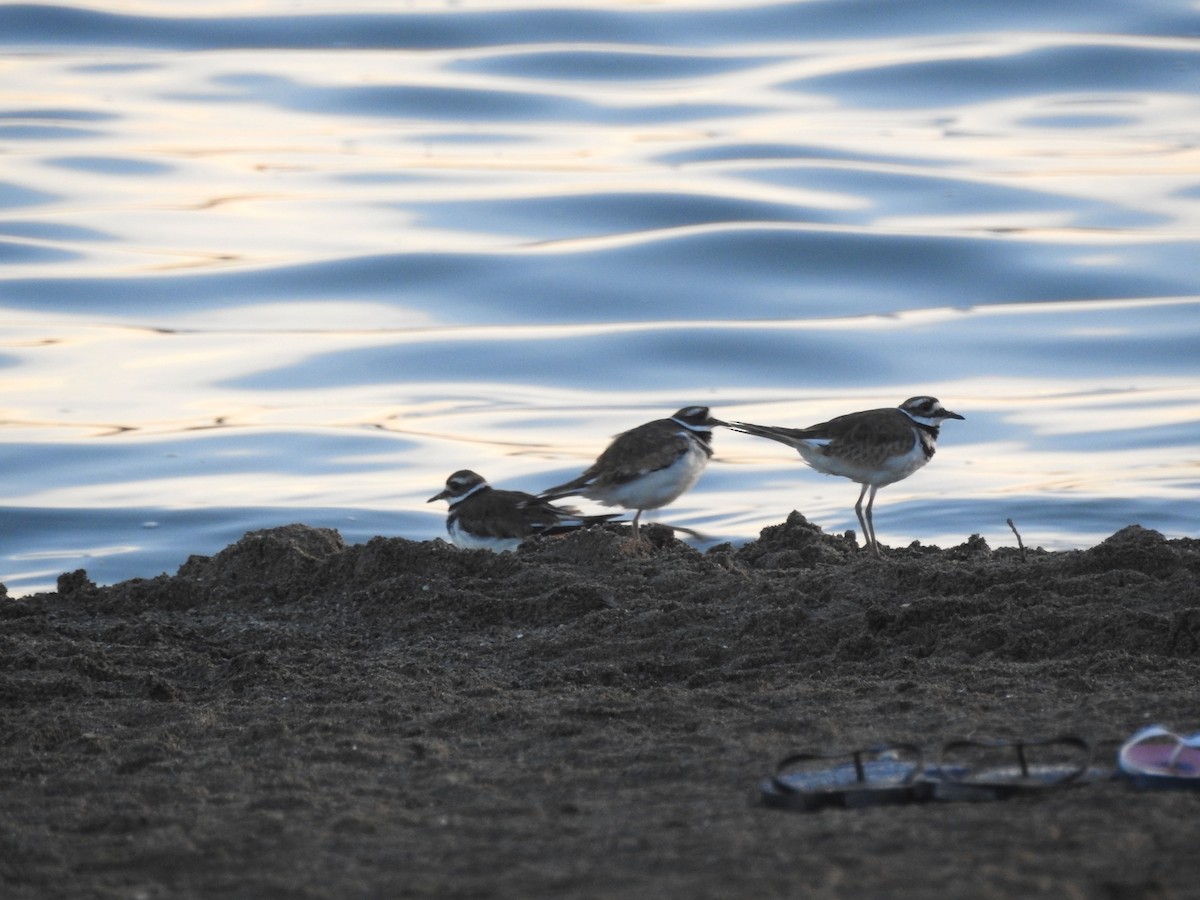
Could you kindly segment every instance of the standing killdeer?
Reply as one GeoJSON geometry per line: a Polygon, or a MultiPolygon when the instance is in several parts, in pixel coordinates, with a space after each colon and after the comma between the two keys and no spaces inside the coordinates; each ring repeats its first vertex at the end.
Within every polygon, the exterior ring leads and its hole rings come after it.
{"type": "Polygon", "coordinates": [[[576,479],[542,492],[539,497],[545,501],[578,494],[607,506],[618,506],[637,511],[632,522],[633,536],[638,539],[640,514],[645,510],[663,507],[675,500],[695,484],[712,455],[711,442],[713,427],[724,423],[711,417],[709,407],[694,406],[681,409],[671,417],[652,421],[636,427],[617,436],[590,467],[576,479]]]}
{"type": "Polygon", "coordinates": [[[463,549],[487,549],[497,552],[513,551],[527,538],[536,534],[557,534],[608,521],[617,515],[579,516],[575,510],[555,506],[525,492],[493,489],[483,477],[471,470],[459,470],[447,478],[446,489],[426,501],[448,500],[450,509],[446,524],[453,543],[463,549]]]}
{"type": "Polygon", "coordinates": [[[880,555],[872,520],[873,503],[878,489],[906,478],[926,464],[934,455],[941,421],[965,418],[944,408],[935,397],[919,396],[907,400],[897,408],[884,408],[851,413],[803,429],[763,426],[739,422],[726,423],[734,430],[784,443],[796,449],[807,464],[822,473],[847,477],[863,486],[855,510],[868,547],[875,556],[880,555]],[[870,494],[864,513],[863,500],[869,489],[870,494]]]}

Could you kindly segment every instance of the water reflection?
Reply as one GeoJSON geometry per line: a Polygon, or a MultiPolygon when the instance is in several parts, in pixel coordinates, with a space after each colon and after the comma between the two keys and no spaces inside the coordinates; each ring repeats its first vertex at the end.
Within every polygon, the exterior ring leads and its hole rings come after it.
{"type": "MultiPolygon", "coordinates": [[[[445,517],[423,503],[455,468],[476,468],[501,486],[534,491],[573,474],[617,432],[695,401],[729,418],[798,425],[931,392],[969,417],[945,434],[935,463],[882,496],[876,520],[883,543],[957,543],[975,531],[1002,545],[1014,517],[1029,544],[1085,545],[1133,521],[1177,535],[1200,531],[1200,389],[1197,380],[1200,191],[1192,137],[1180,124],[1196,120],[1194,9],[1185,2],[1136,6],[1112,0],[1039,7],[1035,32],[1021,4],[763,2],[456,4],[228,2],[181,4],[168,18],[155,3],[0,6],[0,41],[15,99],[0,105],[0,136],[10,139],[0,197],[0,506],[0,578],[16,593],[51,584],[56,571],[86,566],[98,580],[156,574],[254,529],[301,519],[363,541],[374,534],[440,535],[445,517]]],[[[719,431],[716,460],[695,489],[659,516],[721,539],[743,540],[797,508],[830,530],[853,527],[854,485],[813,474],[788,450],[719,431]]]]}
{"type": "MultiPolygon", "coordinates": [[[[1053,38],[1050,46],[1009,47],[997,54],[997,45],[955,45],[943,51],[947,58],[927,58],[941,55],[936,48],[923,47],[924,59],[870,60],[871,65],[803,79],[783,86],[789,89],[834,94],[843,104],[870,109],[933,107],[942,108],[981,104],[1000,99],[1011,102],[1014,97],[1072,94],[1127,96],[1141,92],[1188,92],[1200,52],[1190,41],[1130,38],[1121,45],[1108,38],[1089,45],[1053,38]]],[[[1032,38],[1038,45],[1047,43],[1045,38],[1032,38]]]]}
{"type": "Polygon", "coordinates": [[[83,157],[62,157],[46,160],[44,164],[52,166],[99,175],[107,175],[123,177],[141,177],[151,175],[163,175],[173,171],[174,167],[163,163],[151,160],[139,160],[115,157],[81,156],[83,157]]]}

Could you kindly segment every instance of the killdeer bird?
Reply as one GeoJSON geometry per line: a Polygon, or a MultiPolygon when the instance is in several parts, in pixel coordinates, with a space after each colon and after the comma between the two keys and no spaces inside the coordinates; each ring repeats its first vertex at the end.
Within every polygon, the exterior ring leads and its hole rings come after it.
{"type": "Polygon", "coordinates": [[[724,423],[711,417],[708,406],[691,406],[678,410],[672,417],[652,421],[636,427],[617,436],[590,467],[577,478],[542,492],[538,498],[547,501],[578,494],[607,506],[618,506],[636,511],[632,524],[633,536],[639,538],[639,519],[644,510],[664,507],[692,488],[712,456],[711,441],[713,427],[724,423]]]}
{"type": "Polygon", "coordinates": [[[872,518],[873,504],[878,489],[906,478],[922,467],[934,456],[941,423],[947,419],[965,419],[960,415],[945,409],[935,397],[919,396],[908,399],[897,408],[884,408],[851,413],[802,429],[756,425],[742,422],[726,423],[730,429],[780,442],[796,449],[807,464],[821,473],[846,477],[863,486],[854,509],[869,549],[875,556],[879,554],[872,518]],[[863,500],[869,494],[864,514],[863,500]]]}
{"type": "Polygon", "coordinates": [[[445,489],[427,501],[448,500],[450,509],[446,525],[453,544],[464,549],[487,549],[497,552],[514,551],[526,538],[536,534],[557,534],[609,521],[617,515],[580,516],[574,510],[553,505],[525,492],[493,489],[481,475],[469,470],[461,470],[452,474],[447,480],[445,489]]]}

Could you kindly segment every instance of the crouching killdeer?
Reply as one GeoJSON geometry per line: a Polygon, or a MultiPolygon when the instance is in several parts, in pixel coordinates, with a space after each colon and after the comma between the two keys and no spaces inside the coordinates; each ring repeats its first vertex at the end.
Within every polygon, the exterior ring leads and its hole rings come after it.
{"type": "Polygon", "coordinates": [[[851,413],[803,429],[763,426],[740,422],[726,423],[733,430],[778,441],[796,449],[807,464],[821,473],[846,477],[863,485],[855,509],[869,551],[879,556],[872,517],[873,505],[878,488],[906,479],[934,456],[940,425],[946,419],[964,419],[961,415],[945,409],[935,397],[919,396],[908,399],[897,408],[884,408],[851,413]],[[863,500],[870,491],[864,515],[863,500]]]}
{"type": "Polygon", "coordinates": [[[651,421],[618,435],[588,469],[575,479],[542,492],[538,498],[548,501],[577,494],[607,506],[618,506],[636,511],[632,524],[634,537],[639,538],[639,520],[643,511],[668,505],[692,487],[697,481],[712,455],[711,442],[713,427],[724,423],[711,417],[709,407],[694,406],[681,409],[669,418],[651,421]]]}
{"type": "Polygon", "coordinates": [[[463,549],[487,549],[497,552],[514,551],[526,538],[538,534],[547,535],[563,533],[610,520],[617,515],[581,516],[574,510],[553,505],[525,492],[493,489],[481,475],[469,470],[461,470],[452,474],[447,480],[445,489],[426,502],[448,499],[450,509],[446,525],[453,544],[463,549]]]}

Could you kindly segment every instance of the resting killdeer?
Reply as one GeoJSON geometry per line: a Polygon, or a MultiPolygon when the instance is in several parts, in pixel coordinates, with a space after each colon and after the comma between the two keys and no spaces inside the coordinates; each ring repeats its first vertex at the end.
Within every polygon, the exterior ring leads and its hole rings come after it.
{"type": "Polygon", "coordinates": [[[580,516],[574,510],[553,505],[525,492],[493,489],[483,477],[471,470],[459,470],[447,478],[446,489],[426,501],[448,500],[450,508],[446,525],[452,541],[456,546],[466,549],[487,549],[497,552],[514,551],[526,538],[536,534],[548,535],[561,533],[608,521],[617,515],[580,516]]]}
{"type": "Polygon", "coordinates": [[[576,479],[542,492],[539,497],[545,501],[578,494],[607,506],[618,506],[637,511],[631,523],[634,537],[639,537],[639,522],[642,511],[663,507],[675,500],[695,484],[712,455],[711,442],[713,427],[724,423],[711,417],[709,407],[694,406],[681,409],[669,418],[651,421],[618,435],[590,467],[576,479]]]}
{"type": "Polygon", "coordinates": [[[961,415],[945,409],[935,397],[919,396],[907,400],[897,408],[884,408],[852,413],[803,429],[763,426],[739,422],[726,423],[731,429],[781,442],[795,448],[807,464],[822,473],[847,477],[863,486],[855,510],[869,550],[875,555],[880,555],[871,516],[877,489],[906,478],[926,464],[934,456],[940,425],[946,419],[964,419],[961,415]],[[863,499],[869,494],[864,516],[863,499]]]}

